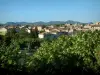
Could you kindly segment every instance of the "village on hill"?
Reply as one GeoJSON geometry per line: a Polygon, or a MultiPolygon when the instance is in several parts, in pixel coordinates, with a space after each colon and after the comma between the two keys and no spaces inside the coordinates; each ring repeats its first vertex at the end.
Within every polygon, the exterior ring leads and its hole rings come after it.
{"type": "Polygon", "coordinates": [[[18,25],[14,26],[15,25],[3,26],[4,25],[0,26],[0,35],[4,35],[11,29],[17,29],[15,30],[19,32],[20,30],[21,29],[23,28],[27,31],[25,32],[31,33],[31,31],[35,31],[37,28],[38,32],[38,38],[55,38],[61,35],[72,35],[78,31],[86,31],[91,30],[92,31],[96,30],[100,30],[100,22],[98,22],[94,24],[81,25],[77,24],[79,25],[75,24],[66,24],[57,26],[53,25],[48,25],[44,26],[44,25],[30,26],[21,25],[17,26],[18,25]]]}

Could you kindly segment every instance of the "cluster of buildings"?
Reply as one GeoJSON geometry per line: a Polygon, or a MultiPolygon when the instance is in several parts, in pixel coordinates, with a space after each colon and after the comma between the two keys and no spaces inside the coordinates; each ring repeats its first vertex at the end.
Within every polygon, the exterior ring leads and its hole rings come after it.
{"type": "Polygon", "coordinates": [[[69,24],[67,24],[60,26],[51,25],[47,26],[49,25],[45,26],[40,25],[42,26],[38,25],[39,26],[27,26],[29,27],[21,26],[5,26],[7,27],[1,26],[0,29],[0,34],[4,34],[7,33],[7,30],[13,28],[19,29],[24,28],[25,28],[28,33],[31,33],[31,30],[33,30],[37,29],[39,32],[38,37],[41,38],[56,38],[61,35],[72,35],[76,33],[78,31],[82,31],[93,30],[91,31],[96,30],[100,30],[100,22],[98,22],[94,24],[89,24],[82,26],[84,25],[80,25],[74,24],[75,25],[69,24]]]}
{"type": "Polygon", "coordinates": [[[61,26],[57,26],[51,25],[52,26],[47,26],[44,28],[41,27],[37,29],[40,31],[44,31],[40,33],[39,33],[38,37],[39,35],[39,38],[49,38],[47,37],[51,38],[55,38],[61,35],[72,35],[76,33],[78,32],[76,31],[86,31],[91,30],[92,31],[96,30],[100,30],[100,22],[98,22],[94,24],[89,24],[82,26],[84,25],[80,25],[74,24],[75,25],[70,24],[66,24],[61,26]]]}

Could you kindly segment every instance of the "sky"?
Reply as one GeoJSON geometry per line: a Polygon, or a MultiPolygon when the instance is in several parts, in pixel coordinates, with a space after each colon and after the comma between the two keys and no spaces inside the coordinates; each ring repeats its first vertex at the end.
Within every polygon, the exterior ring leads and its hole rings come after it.
{"type": "Polygon", "coordinates": [[[0,0],[0,23],[13,22],[33,22],[42,21],[46,22],[51,21],[64,21],[71,20],[83,22],[96,22],[100,21],[100,0],[0,0]]]}

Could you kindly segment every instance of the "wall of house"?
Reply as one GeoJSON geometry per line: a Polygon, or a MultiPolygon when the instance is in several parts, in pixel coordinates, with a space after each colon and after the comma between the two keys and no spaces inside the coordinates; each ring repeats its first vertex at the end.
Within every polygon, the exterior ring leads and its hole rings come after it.
{"type": "Polygon", "coordinates": [[[44,34],[39,34],[38,37],[40,38],[44,38],[44,34]]]}
{"type": "Polygon", "coordinates": [[[5,35],[7,33],[7,29],[3,28],[0,28],[0,35],[5,35]]]}

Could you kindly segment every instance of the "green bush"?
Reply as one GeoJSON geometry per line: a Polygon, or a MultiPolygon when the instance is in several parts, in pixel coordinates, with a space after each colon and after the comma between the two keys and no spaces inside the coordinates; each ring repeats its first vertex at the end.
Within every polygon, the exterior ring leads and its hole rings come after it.
{"type": "Polygon", "coordinates": [[[65,73],[73,73],[81,75],[91,74],[92,73],[96,74],[100,74],[99,71],[100,73],[100,31],[96,31],[98,30],[94,31],[78,32],[76,35],[72,36],[61,36],[57,39],[50,41],[42,40],[34,38],[29,37],[20,39],[11,39],[9,46],[2,44],[0,47],[0,62],[1,68],[5,68],[13,72],[19,72],[24,73],[22,72],[27,72],[30,74],[39,74],[48,75],[60,73],[62,74],[65,73]],[[27,51],[28,52],[32,53],[32,55],[27,55],[27,51]],[[21,53],[21,49],[24,48],[24,49],[21,53]],[[32,50],[34,51],[29,51],[32,50]],[[38,48],[35,48],[36,47],[38,48]]]}
{"type": "Polygon", "coordinates": [[[98,68],[99,62],[97,61],[100,61],[98,56],[94,53],[96,53],[96,49],[100,43],[100,31],[96,31],[92,32],[90,31],[86,31],[88,32],[81,32],[74,36],[64,36],[60,37],[56,40],[51,42],[52,43],[46,42],[44,42],[41,46],[37,51],[38,52],[35,52],[28,63],[28,65],[31,69],[32,71],[34,70],[38,72],[42,72],[47,74],[51,73],[53,74],[57,72],[57,71],[64,72],[64,71],[69,72],[73,72],[73,68],[74,70],[78,68],[79,68],[78,71],[80,68],[81,72],[86,71],[92,70],[91,71],[96,73],[98,72],[98,68]]]}

